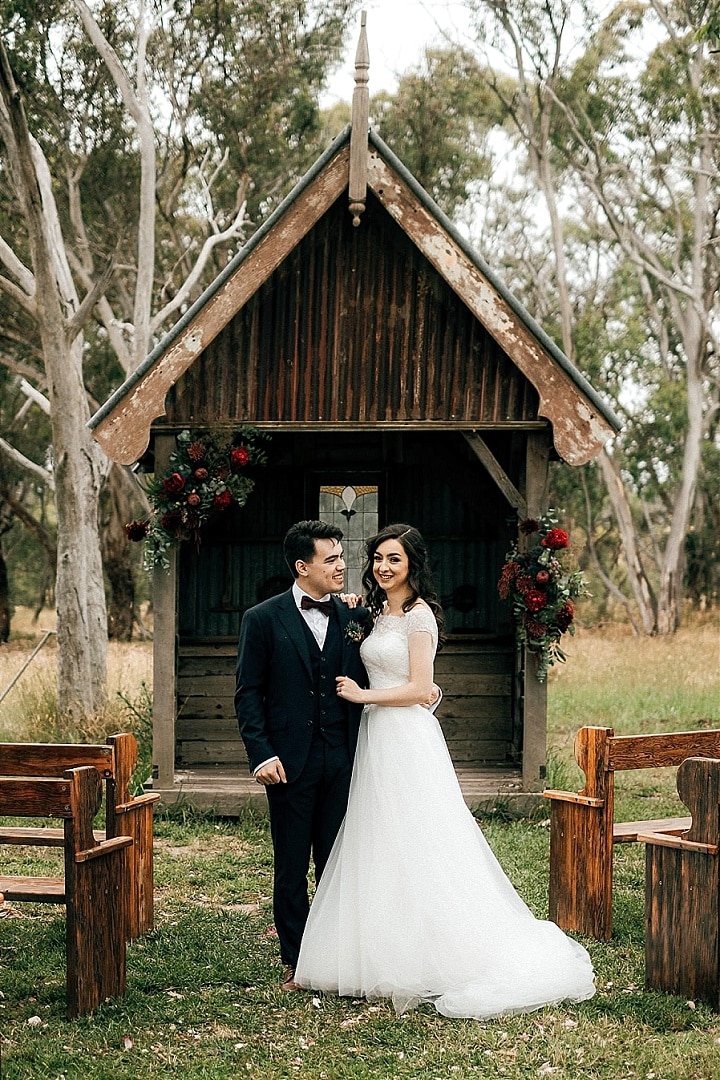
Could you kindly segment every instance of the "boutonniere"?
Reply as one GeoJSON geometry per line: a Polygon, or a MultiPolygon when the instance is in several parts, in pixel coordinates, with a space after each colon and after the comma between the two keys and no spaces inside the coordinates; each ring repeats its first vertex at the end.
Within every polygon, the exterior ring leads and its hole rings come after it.
{"type": "Polygon", "coordinates": [[[362,642],[364,638],[365,632],[363,625],[355,620],[350,620],[345,627],[345,639],[349,642],[358,644],[362,642]]]}

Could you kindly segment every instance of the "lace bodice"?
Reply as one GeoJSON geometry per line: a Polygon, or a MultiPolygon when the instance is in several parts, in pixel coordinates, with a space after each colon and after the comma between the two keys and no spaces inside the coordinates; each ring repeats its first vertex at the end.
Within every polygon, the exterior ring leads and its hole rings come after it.
{"type": "Polygon", "coordinates": [[[437,647],[438,634],[436,620],[431,610],[423,604],[418,604],[403,616],[381,614],[376,621],[372,632],[361,645],[361,657],[368,674],[371,688],[387,688],[407,682],[410,674],[408,637],[415,632],[429,633],[432,637],[434,653],[437,647]]]}

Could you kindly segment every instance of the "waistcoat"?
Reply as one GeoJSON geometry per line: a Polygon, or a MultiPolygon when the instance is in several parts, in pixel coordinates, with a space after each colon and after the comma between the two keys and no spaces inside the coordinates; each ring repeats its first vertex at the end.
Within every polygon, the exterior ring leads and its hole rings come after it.
{"type": "Polygon", "coordinates": [[[313,725],[316,733],[333,745],[339,745],[347,739],[347,705],[337,694],[335,678],[341,674],[343,645],[341,629],[337,613],[333,611],[329,617],[325,640],[322,651],[304,619],[302,619],[304,631],[308,640],[311,662],[314,692],[315,710],[313,725]]]}

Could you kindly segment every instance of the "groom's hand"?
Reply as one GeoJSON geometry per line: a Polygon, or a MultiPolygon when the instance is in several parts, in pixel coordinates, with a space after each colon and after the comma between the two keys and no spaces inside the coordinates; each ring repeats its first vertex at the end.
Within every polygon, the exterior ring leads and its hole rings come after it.
{"type": "Polygon", "coordinates": [[[423,707],[434,712],[442,696],[442,690],[437,684],[433,683],[433,684],[429,698],[423,703],[423,707]]]}
{"type": "Polygon", "coordinates": [[[286,776],[281,760],[277,759],[262,766],[255,774],[255,778],[257,782],[265,786],[274,785],[280,783],[286,783],[286,776]]]}

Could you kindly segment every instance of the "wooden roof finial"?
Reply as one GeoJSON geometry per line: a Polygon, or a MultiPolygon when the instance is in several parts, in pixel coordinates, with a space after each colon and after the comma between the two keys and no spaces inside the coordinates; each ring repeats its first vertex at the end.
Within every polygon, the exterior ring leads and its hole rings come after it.
{"type": "Polygon", "coordinates": [[[369,67],[369,53],[366,29],[366,11],[361,12],[361,28],[355,60],[355,87],[353,92],[351,126],[349,180],[348,194],[349,198],[349,209],[353,217],[353,226],[359,226],[360,216],[365,209],[367,190],[367,163],[368,141],[369,103],[368,75],[369,67]]]}

